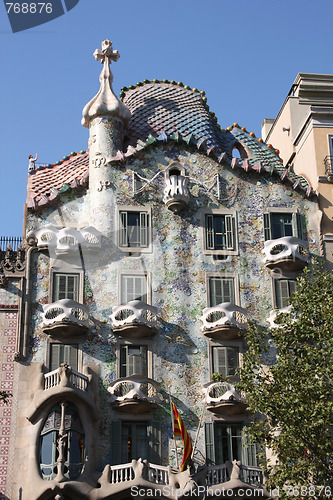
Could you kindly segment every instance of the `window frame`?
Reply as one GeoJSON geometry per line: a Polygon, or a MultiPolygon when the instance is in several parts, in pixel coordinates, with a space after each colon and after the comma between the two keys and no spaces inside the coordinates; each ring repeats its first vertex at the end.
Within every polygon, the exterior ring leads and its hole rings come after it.
{"type": "Polygon", "coordinates": [[[146,279],[146,298],[147,298],[146,302],[147,304],[151,304],[151,277],[149,272],[135,271],[130,270],[128,271],[120,271],[118,274],[118,304],[121,305],[128,303],[128,301],[123,303],[122,300],[122,287],[123,277],[127,276],[130,277],[145,277],[146,279]]]}
{"type": "MultiPolygon", "coordinates": [[[[143,206],[132,206],[124,205],[122,206],[118,206],[117,209],[116,224],[117,223],[116,229],[116,233],[117,247],[122,251],[128,253],[150,253],[152,250],[152,218],[151,207],[143,206]],[[122,213],[139,213],[141,219],[141,214],[145,214],[147,219],[147,229],[146,231],[147,245],[141,246],[126,246],[121,244],[121,234],[123,230],[121,218],[122,218],[122,213]]],[[[141,223],[139,231],[141,232],[141,223]]]]}
{"type": "MultiPolygon", "coordinates": [[[[282,305],[281,303],[281,306],[278,305],[282,298],[278,296],[277,288],[278,286],[278,282],[284,281],[288,281],[288,290],[289,288],[289,282],[294,282],[295,284],[295,292],[297,289],[297,284],[296,280],[298,276],[293,274],[287,275],[288,274],[284,274],[278,277],[274,277],[272,280],[273,300],[273,304],[275,309],[281,309],[288,306],[290,304],[282,305]]],[[[291,297],[291,295],[289,295],[289,300],[291,297]]]]}
{"type": "MultiPolygon", "coordinates": [[[[63,269],[59,267],[53,267],[50,272],[50,280],[49,299],[49,303],[53,303],[56,302],[55,295],[56,275],[74,275],[78,277],[77,286],[77,300],[75,302],[83,304],[84,298],[84,289],[83,291],[84,283],[84,273],[82,269],[73,268],[66,266],[65,265],[63,269]]],[[[61,300],[60,298],[56,300],[61,300]]]]}
{"type": "Polygon", "coordinates": [[[117,379],[123,378],[121,375],[122,371],[122,367],[121,350],[123,346],[133,346],[131,347],[147,346],[147,378],[153,378],[153,360],[152,343],[150,339],[137,339],[130,340],[122,339],[117,342],[116,347],[116,369],[117,379]]]}
{"type": "Polygon", "coordinates": [[[51,352],[52,348],[51,345],[77,345],[77,367],[76,371],[77,371],[82,374],[83,366],[83,358],[82,345],[79,341],[78,343],[77,338],[68,337],[70,338],[66,338],[66,342],[64,342],[54,339],[48,339],[46,349],[46,359],[47,361],[46,366],[49,371],[53,371],[51,369],[51,352]]]}
{"type": "Polygon", "coordinates": [[[213,307],[211,304],[211,295],[210,290],[211,292],[210,280],[213,278],[220,278],[233,279],[234,295],[234,304],[240,306],[239,289],[239,282],[238,277],[239,276],[234,273],[222,273],[207,272],[205,273],[206,289],[206,302],[208,305],[208,307],[213,307]]]}
{"type": "MultiPolygon", "coordinates": [[[[112,421],[111,426],[111,461],[112,465],[117,465],[123,463],[128,463],[128,457],[122,459],[122,425],[130,425],[132,428],[137,425],[146,425],[147,447],[147,457],[139,457],[141,458],[146,459],[150,462],[158,465],[161,464],[162,456],[162,430],[161,422],[154,420],[152,416],[145,415],[144,418],[136,418],[132,419],[130,415],[124,415],[125,418],[112,421]],[[157,434],[157,439],[155,442],[154,438],[157,434]]],[[[138,417],[137,415],[133,415],[133,417],[138,417]]]]}
{"type": "MultiPolygon", "coordinates": [[[[214,367],[214,356],[213,352],[214,348],[219,347],[227,348],[229,347],[238,349],[238,367],[242,367],[243,353],[243,342],[240,340],[233,340],[217,341],[210,339],[209,343],[208,356],[209,371],[210,375],[210,379],[212,379],[212,374],[217,373],[213,371],[214,367]]],[[[239,376],[236,374],[234,375],[229,375],[225,376],[225,379],[231,382],[239,380],[239,376]]]]}
{"type": "MultiPolygon", "coordinates": [[[[234,210],[210,209],[203,212],[202,226],[203,228],[203,242],[204,254],[209,255],[238,255],[238,227],[237,212],[234,210]],[[214,216],[227,216],[231,224],[231,228],[233,244],[232,248],[219,249],[213,248],[208,248],[207,242],[208,238],[208,231],[207,222],[208,218],[213,218],[208,220],[214,220],[214,216]]],[[[227,234],[227,230],[225,230],[225,234],[227,234]]]]}
{"type": "Polygon", "coordinates": [[[285,236],[280,236],[277,238],[272,238],[272,225],[271,216],[275,214],[288,214],[292,216],[292,237],[296,237],[302,240],[307,240],[307,233],[306,226],[304,220],[304,215],[297,208],[289,207],[268,207],[263,213],[263,227],[264,241],[271,241],[279,239],[285,236]]]}

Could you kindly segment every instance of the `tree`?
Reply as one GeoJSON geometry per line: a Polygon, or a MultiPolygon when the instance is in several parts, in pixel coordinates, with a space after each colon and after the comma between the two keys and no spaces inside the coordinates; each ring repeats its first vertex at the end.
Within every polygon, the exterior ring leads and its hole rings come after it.
{"type": "Polygon", "coordinates": [[[291,486],[296,488],[295,492],[301,497],[327,498],[329,493],[333,493],[333,312],[333,275],[316,262],[311,268],[306,268],[297,281],[297,288],[290,301],[292,307],[291,312],[277,315],[279,326],[266,332],[252,324],[246,334],[247,348],[240,373],[239,389],[245,391],[247,396],[248,410],[254,418],[249,429],[249,437],[255,442],[264,443],[275,457],[276,463],[261,455],[261,461],[269,476],[268,487],[280,487],[280,496],[287,498],[291,486]],[[320,490],[323,485],[328,488],[320,490]]]}

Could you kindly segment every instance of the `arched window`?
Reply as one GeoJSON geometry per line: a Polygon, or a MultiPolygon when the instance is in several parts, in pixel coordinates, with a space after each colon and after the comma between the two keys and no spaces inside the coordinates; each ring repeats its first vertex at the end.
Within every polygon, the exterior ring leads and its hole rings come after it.
{"type": "Polygon", "coordinates": [[[248,156],[247,153],[245,149],[240,143],[235,143],[232,150],[232,157],[235,158],[245,159],[249,157],[248,156]]]}
{"type": "Polygon", "coordinates": [[[40,439],[40,469],[43,479],[47,480],[51,480],[56,477],[60,480],[66,478],[71,479],[75,479],[80,475],[84,463],[85,453],[85,444],[83,427],[78,413],[74,405],[70,403],[60,403],[52,409],[47,418],[42,429],[40,439]]]}

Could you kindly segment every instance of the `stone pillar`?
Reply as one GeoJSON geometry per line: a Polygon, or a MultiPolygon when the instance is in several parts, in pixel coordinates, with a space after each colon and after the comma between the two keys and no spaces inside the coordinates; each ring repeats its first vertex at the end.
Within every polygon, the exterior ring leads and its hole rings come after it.
{"type": "Polygon", "coordinates": [[[123,132],[131,117],[130,112],[122,102],[115,95],[112,88],[113,75],[110,70],[111,61],[117,61],[120,54],[112,49],[112,43],[107,39],[102,44],[102,50],[97,49],[94,53],[96,60],[101,60],[103,67],[100,77],[100,90],[92,100],[83,109],[82,125],[89,127],[89,190],[90,202],[89,211],[90,219],[89,223],[101,232],[104,236],[110,237],[114,229],[114,209],[113,168],[109,162],[123,149],[123,132]]]}

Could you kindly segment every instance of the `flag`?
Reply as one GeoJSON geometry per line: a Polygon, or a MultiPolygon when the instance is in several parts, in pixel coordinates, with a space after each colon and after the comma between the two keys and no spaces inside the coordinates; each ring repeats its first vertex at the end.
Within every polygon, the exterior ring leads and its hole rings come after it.
{"type": "Polygon", "coordinates": [[[181,471],[183,471],[185,467],[185,463],[191,458],[192,454],[192,443],[181,417],[179,414],[177,408],[172,401],[173,419],[173,431],[175,437],[181,437],[183,442],[183,457],[181,467],[181,471]]]}

